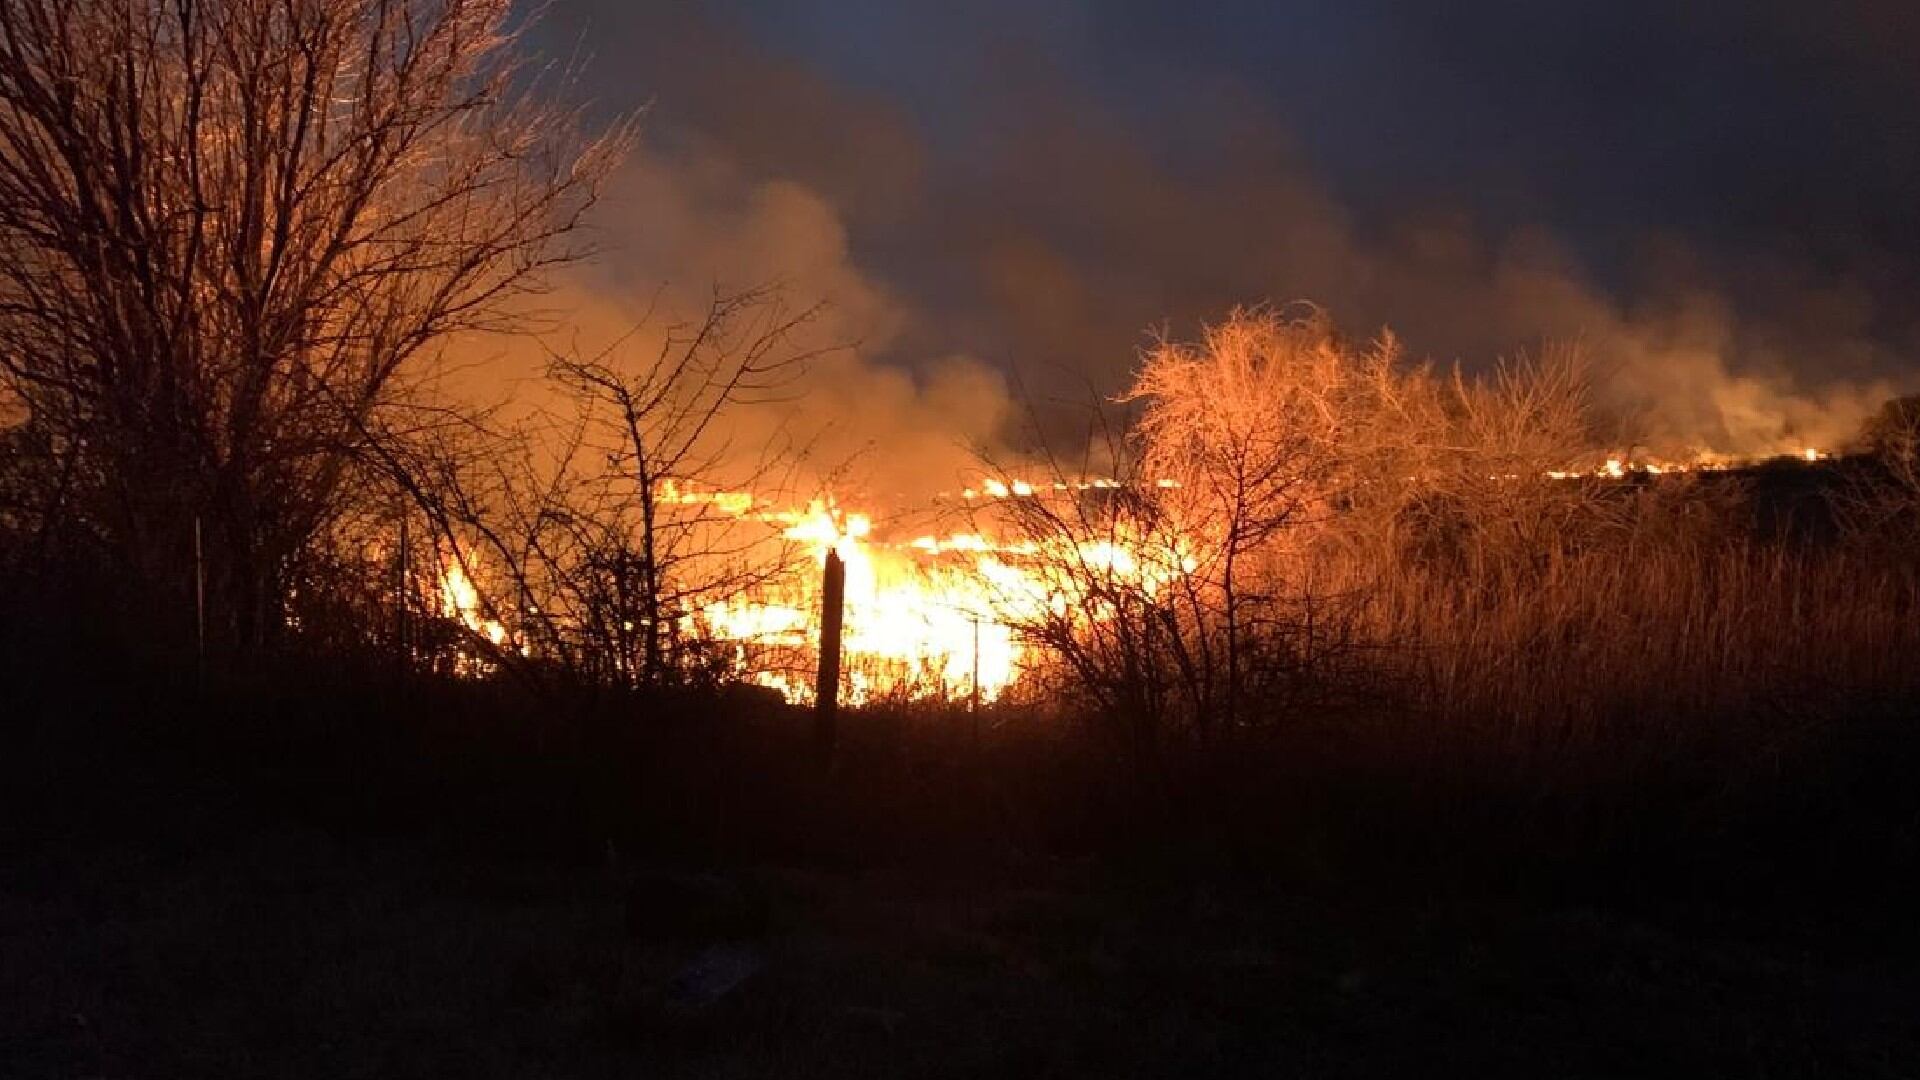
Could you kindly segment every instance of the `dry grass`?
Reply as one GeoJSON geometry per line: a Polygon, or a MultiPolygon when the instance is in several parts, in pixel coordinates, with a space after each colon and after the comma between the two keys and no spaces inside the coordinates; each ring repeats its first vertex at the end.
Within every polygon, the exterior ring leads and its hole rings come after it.
{"type": "Polygon", "coordinates": [[[1826,713],[1897,700],[1913,687],[1920,626],[1913,618],[1920,585],[1911,567],[1861,559],[1843,551],[1808,551],[1744,542],[1709,552],[1605,550],[1552,557],[1528,572],[1459,577],[1440,572],[1405,572],[1377,597],[1371,616],[1382,639],[1404,644],[1387,663],[1436,713],[1536,747],[1589,747],[1624,731],[1672,742],[1753,730],[1756,722],[1771,718],[1769,736],[1788,735],[1795,724],[1837,719],[1826,713]]]}
{"type": "MultiPolygon", "coordinates": [[[[1560,787],[1689,770],[1732,786],[1856,725],[1890,718],[1920,682],[1920,567],[1905,552],[1906,536],[1864,538],[1845,511],[1864,463],[1731,476],[1623,474],[1617,461],[1606,471],[1579,351],[1554,348],[1476,379],[1405,361],[1390,336],[1355,345],[1318,311],[1237,310],[1192,346],[1164,344],[1149,353],[1129,398],[1145,408],[1126,445],[1139,469],[1128,497],[1077,515],[1032,513],[1015,524],[1041,542],[1089,541],[1122,524],[1182,555],[1170,580],[1120,580],[1096,566],[1082,591],[1112,599],[1118,630],[1060,613],[1035,632],[1109,714],[1128,713],[1143,745],[1194,735],[1201,742],[1320,722],[1328,701],[1363,702],[1369,728],[1395,741],[1394,755],[1431,753],[1560,787]],[[1796,500],[1815,504],[1826,533],[1781,527],[1796,500]]],[[[1874,492],[1915,505],[1914,487],[1880,482],[1874,492]]]]}

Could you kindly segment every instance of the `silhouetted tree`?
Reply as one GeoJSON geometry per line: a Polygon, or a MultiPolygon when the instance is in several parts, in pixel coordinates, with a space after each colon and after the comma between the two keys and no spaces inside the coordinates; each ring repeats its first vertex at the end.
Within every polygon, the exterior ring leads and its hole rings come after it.
{"type": "Polygon", "coordinates": [[[473,642],[504,662],[521,666],[513,650],[592,682],[633,687],[715,678],[733,666],[706,637],[695,616],[705,608],[737,598],[795,570],[793,553],[760,498],[789,494],[783,473],[798,460],[776,424],[741,420],[743,410],[784,400],[819,348],[797,340],[816,309],[792,310],[770,289],[715,293],[697,318],[666,326],[651,312],[630,333],[594,353],[553,352],[548,360],[551,384],[559,393],[558,423],[491,436],[395,468],[401,474],[432,477],[420,494],[443,545],[477,587],[479,614],[507,629],[505,642],[473,642]]]}
{"type": "Polygon", "coordinates": [[[1864,422],[1855,444],[1870,457],[1875,468],[1851,474],[1831,495],[1837,518],[1852,538],[1896,552],[1910,552],[1914,523],[1920,519],[1920,395],[1910,395],[1889,400],[1864,422]]]}
{"type": "Polygon", "coordinates": [[[1864,423],[1858,440],[1864,449],[1880,458],[1888,467],[1911,476],[1920,462],[1920,395],[1909,395],[1889,400],[1864,423]]]}
{"type": "Polygon", "coordinates": [[[590,138],[528,78],[505,0],[13,0],[0,7],[0,370],[46,454],[74,484],[60,508],[97,527],[130,586],[161,590],[190,578],[195,520],[204,524],[212,623],[238,644],[258,644],[278,628],[290,570],[314,535],[369,486],[370,441],[410,430],[401,410],[449,334],[511,327],[510,300],[539,286],[542,270],[581,254],[570,238],[630,129],[590,138]]]}

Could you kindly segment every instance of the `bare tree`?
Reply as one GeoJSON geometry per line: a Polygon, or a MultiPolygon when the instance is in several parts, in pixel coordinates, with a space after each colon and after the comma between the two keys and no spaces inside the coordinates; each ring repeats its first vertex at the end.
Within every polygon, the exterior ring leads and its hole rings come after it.
{"type": "Polygon", "coordinates": [[[776,466],[778,444],[743,447],[714,423],[726,411],[772,403],[788,393],[813,354],[795,343],[795,333],[814,318],[817,307],[794,312],[773,291],[759,289],[714,294],[700,319],[666,333],[656,353],[635,363],[622,340],[587,358],[554,354],[550,373],[593,421],[587,442],[604,456],[607,470],[590,484],[599,511],[581,518],[600,534],[584,545],[592,572],[586,577],[602,594],[587,608],[613,614],[606,632],[627,674],[641,683],[657,682],[679,667],[667,653],[688,612],[742,589],[778,567],[754,565],[750,555],[761,536],[740,536],[741,508],[730,510],[712,497],[714,485],[722,479],[749,499],[776,466]]]}
{"type": "Polygon", "coordinates": [[[431,476],[418,494],[446,554],[476,586],[475,621],[504,627],[503,641],[472,641],[499,662],[526,670],[556,665],[587,681],[622,686],[656,686],[730,674],[740,658],[722,655],[698,616],[712,606],[740,598],[794,572],[797,560],[766,500],[790,494],[787,472],[803,458],[768,407],[787,400],[819,347],[798,340],[818,309],[790,310],[776,290],[715,292],[697,318],[671,325],[651,310],[623,337],[587,355],[557,349],[549,355],[550,384],[559,392],[558,417],[501,434],[444,432],[435,451],[393,468],[398,475],[431,476]]]}
{"type": "Polygon", "coordinates": [[[1158,763],[1160,745],[1173,729],[1211,707],[1207,677],[1213,673],[1199,638],[1185,631],[1190,611],[1185,543],[1158,506],[1157,491],[1137,473],[1138,455],[1130,452],[1102,407],[1093,413],[1101,466],[1096,477],[1088,454],[1069,459],[1042,449],[1040,460],[1015,473],[988,462],[1011,492],[1017,479],[1027,493],[968,506],[969,531],[1003,538],[995,572],[984,575],[989,610],[984,615],[1007,627],[1037,654],[1024,676],[1061,699],[1085,703],[1084,716],[1118,740],[1143,776],[1158,763]]]}
{"type": "MultiPolygon", "coordinates": [[[[1284,533],[1326,516],[1351,470],[1348,458],[1356,449],[1352,402],[1362,360],[1341,346],[1326,315],[1313,308],[1294,314],[1255,309],[1234,312],[1191,347],[1164,341],[1150,351],[1125,399],[1146,405],[1134,434],[1141,448],[1141,466],[1193,553],[1185,581],[1194,603],[1193,631],[1205,638],[1204,651],[1218,654],[1223,684],[1218,690],[1219,720],[1236,723],[1248,676],[1249,650],[1262,622],[1275,618],[1274,565],[1248,565],[1275,547],[1284,533]]],[[[1204,732],[1216,710],[1196,714],[1204,732]]]]}
{"type": "Polygon", "coordinates": [[[1379,649],[1417,644],[1396,636],[1412,622],[1393,616],[1431,581],[1511,581],[1519,568],[1571,541],[1561,534],[1578,517],[1587,536],[1607,521],[1590,481],[1555,481],[1586,444],[1583,381],[1573,352],[1503,366],[1487,379],[1439,378],[1428,366],[1407,363],[1390,333],[1360,347],[1346,342],[1318,309],[1238,309],[1192,344],[1160,343],[1148,351],[1133,386],[1119,401],[1139,407],[1138,421],[1124,434],[1100,408],[1095,440],[1112,472],[1095,483],[1046,457],[1056,497],[1001,500],[984,526],[1007,531],[1037,553],[1036,566],[1003,600],[1000,617],[1058,661],[1065,676],[1129,730],[1135,747],[1149,752],[1160,734],[1188,730],[1204,741],[1214,732],[1272,724],[1312,695],[1355,681],[1379,649]]]}
{"type": "Polygon", "coordinates": [[[1864,459],[1846,474],[1846,482],[1836,486],[1830,498],[1837,519],[1854,541],[1879,546],[1891,552],[1909,552],[1916,522],[1920,520],[1920,395],[1890,399],[1865,422],[1854,443],[1864,459]]]}
{"type": "Polygon", "coordinates": [[[0,7],[0,369],[55,455],[74,456],[87,489],[72,504],[97,523],[133,581],[179,581],[195,519],[206,522],[210,604],[235,641],[258,644],[276,628],[288,565],[355,491],[374,433],[404,429],[383,414],[413,393],[436,347],[454,333],[508,328],[512,299],[540,285],[542,270],[582,254],[570,237],[631,130],[624,121],[597,138],[582,137],[574,114],[547,103],[520,50],[506,0],[126,0],[101,4],[18,0],[0,7]]]}

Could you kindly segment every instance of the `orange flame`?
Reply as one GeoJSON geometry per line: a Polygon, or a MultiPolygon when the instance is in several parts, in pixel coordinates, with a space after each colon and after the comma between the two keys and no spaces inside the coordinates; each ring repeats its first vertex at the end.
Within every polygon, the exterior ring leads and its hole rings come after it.
{"type": "MultiPolygon", "coordinates": [[[[996,617],[988,583],[977,574],[977,560],[989,557],[994,547],[980,536],[920,537],[905,543],[878,542],[869,515],[842,512],[825,500],[814,500],[804,512],[774,517],[787,522],[782,537],[800,543],[814,568],[823,567],[828,550],[838,553],[846,568],[843,637],[848,701],[857,704],[887,696],[962,697],[977,691],[984,702],[997,699],[1016,679],[1025,649],[996,617]]],[[[699,616],[707,633],[721,641],[803,649],[818,628],[818,574],[804,574],[749,598],[735,598],[709,605],[699,616]]],[[[797,702],[806,700],[812,690],[800,673],[771,672],[755,676],[797,702]]]]}

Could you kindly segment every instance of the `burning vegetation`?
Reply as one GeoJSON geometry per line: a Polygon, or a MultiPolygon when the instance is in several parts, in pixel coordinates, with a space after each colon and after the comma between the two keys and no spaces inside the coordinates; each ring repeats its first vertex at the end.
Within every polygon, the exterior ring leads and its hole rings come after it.
{"type": "MultiPolygon", "coordinates": [[[[765,488],[719,486],[734,415],[757,406],[741,387],[783,385],[797,359],[773,346],[794,323],[777,318],[740,337],[750,306],[716,308],[708,325],[673,341],[668,368],[600,356],[586,385],[615,405],[599,439],[584,421],[558,466],[533,464],[491,489],[518,509],[511,530],[491,526],[477,498],[441,504],[441,527],[474,555],[439,572],[443,611],[463,629],[454,666],[468,672],[567,670],[632,686],[741,681],[775,689],[790,703],[812,702],[821,643],[823,566],[832,552],[846,568],[839,697],[848,704],[962,703],[1003,712],[1077,702],[1141,750],[1168,736],[1213,740],[1384,693],[1478,722],[1590,728],[1626,707],[1725,714],[1818,668],[1897,682],[1909,630],[1875,605],[1854,611],[1818,599],[1838,574],[1870,573],[1886,597],[1913,595],[1906,564],[1854,565],[1885,529],[1842,511],[1869,489],[1885,500],[1909,488],[1864,456],[1842,471],[1816,448],[1762,458],[1601,450],[1579,354],[1559,349],[1476,378],[1407,361],[1391,335],[1356,345],[1316,309],[1238,311],[1192,344],[1165,342],[1147,351],[1131,390],[1095,412],[1100,435],[1064,454],[1039,446],[1014,465],[977,455],[960,489],[868,503],[755,457],[748,470],[765,488]],[[1754,525],[1767,463],[1823,471],[1822,540],[1754,525]],[[614,476],[569,471],[580,461],[625,463],[614,476]],[[1843,639],[1816,629],[1826,618],[1848,621],[1843,639]]],[[[583,386],[577,362],[556,360],[563,377],[583,386]]]]}
{"type": "MultiPolygon", "coordinates": [[[[1912,453],[1894,448],[1836,480],[1829,520],[1847,534],[1816,551],[1757,534],[1737,457],[1650,449],[1599,427],[1578,356],[1556,349],[1478,377],[1408,361],[1392,335],[1356,343],[1315,309],[1235,311],[1194,341],[1149,348],[1129,386],[1068,440],[1053,426],[927,477],[924,492],[874,491],[779,418],[804,405],[808,369],[845,353],[811,334],[821,309],[790,307],[776,290],[720,291],[689,321],[650,312],[605,348],[548,347],[541,419],[504,422],[435,390],[435,357],[446,342],[528,327],[522,299],[583,253],[574,236],[632,133],[626,121],[596,133],[533,92],[503,3],[242,3],[205,16],[158,6],[31,4],[0,24],[0,359],[10,415],[1,512],[10,581],[68,581],[172,620],[201,655],[238,657],[298,645],[390,657],[403,668],[629,689],[753,682],[807,702],[820,645],[822,565],[834,551],[847,571],[841,695],[849,702],[1073,703],[1144,739],[1175,731],[1201,737],[1284,722],[1306,701],[1457,674],[1491,627],[1519,617],[1487,671],[1523,664],[1596,670],[1638,579],[1597,584],[1615,573],[1707,582],[1730,566],[1847,560],[1908,517],[1912,453]],[[1601,588],[1556,613],[1536,609],[1538,596],[1601,588]]],[[[1676,595],[1670,621],[1633,614],[1636,642],[1740,617],[1734,601],[1716,589],[1676,595]]],[[[1793,572],[1777,576],[1796,623],[1833,616],[1793,572]]],[[[1456,702],[1464,691],[1429,686],[1413,698],[1456,702]]],[[[1833,448],[1789,446],[1810,465],[1833,448]]],[[[954,431],[992,446],[1001,432],[954,431]]]]}
{"type": "Polygon", "coordinates": [[[1715,738],[1722,720],[1832,684],[1831,700],[1892,700],[1912,688],[1915,648],[1913,408],[1894,404],[1851,447],[1775,440],[1780,463],[1641,444],[1595,409],[1579,351],[1554,347],[1478,374],[1411,361],[1391,333],[1356,341],[1317,309],[1254,307],[1144,351],[1130,384],[1068,424],[939,433],[984,447],[920,472],[919,491],[862,482],[860,454],[837,455],[793,422],[847,350],[820,341],[821,308],[791,305],[777,289],[716,290],[689,319],[650,309],[603,349],[584,348],[526,313],[555,270],[585,257],[578,231],[633,133],[627,120],[596,131],[534,91],[503,1],[241,0],[211,8],[24,2],[0,19],[0,385],[9,419],[0,471],[0,569],[13,592],[146,641],[188,643],[202,666],[289,652],[515,684],[637,694],[755,684],[801,704],[817,693],[825,565],[845,569],[838,696],[853,705],[945,704],[1113,734],[1136,760],[1363,711],[1494,733],[1520,754],[1663,717],[1680,738],[1715,738]],[[538,406],[511,415],[474,407],[439,386],[443,351],[489,334],[545,330],[538,406]]]}
{"type": "MultiPolygon", "coordinates": [[[[1140,350],[1123,382],[1070,403],[1033,397],[1019,426],[1000,375],[964,358],[922,378],[844,346],[847,327],[795,288],[668,290],[610,315],[574,294],[595,206],[635,138],[632,116],[597,125],[533,68],[510,0],[0,0],[0,749],[0,820],[131,822],[138,888],[80,872],[75,905],[99,916],[98,991],[72,992],[64,957],[42,956],[33,1023],[0,1032],[0,1046],[76,1045],[70,1076],[148,1060],[118,989],[144,986],[198,1036],[226,1036],[239,995],[196,943],[158,936],[151,971],[129,978],[122,953],[163,920],[121,917],[115,895],[209,900],[204,933],[228,943],[236,971],[310,989],[314,1012],[261,1028],[263,1043],[331,1048],[311,1023],[363,1016],[331,999],[354,969],[315,961],[316,947],[387,951],[362,918],[436,948],[447,894],[488,893],[481,922],[450,937],[504,950],[481,971],[424,964],[415,975],[504,1033],[498,1066],[542,1074],[513,1024],[538,1021],[595,1076],[611,1066],[589,1031],[657,1041],[668,1071],[715,1072],[693,1047],[741,1017],[817,1043],[832,1075],[855,1028],[877,1033],[874,1071],[980,1071],[972,1022],[938,1060],[900,1055],[928,1001],[1025,1015],[1044,982],[1089,1029],[1139,1014],[1139,1037],[1160,1043],[1167,999],[1212,1067],[1235,1072],[1225,1017],[1384,1042],[1307,1002],[1410,1013],[1393,969],[1426,962],[1401,944],[1454,882],[1509,882],[1530,859],[1550,892],[1572,852],[1612,887],[1666,886],[1723,857],[1742,891],[1786,865],[1821,887],[1872,894],[1920,856],[1911,772],[1920,765],[1920,398],[1893,399],[1848,442],[1839,432],[1881,385],[1793,414],[1781,385],[1729,377],[1715,348],[1639,342],[1627,396],[1563,344],[1480,368],[1419,361],[1390,331],[1357,338],[1313,305],[1242,307],[1140,350]],[[825,928],[796,949],[756,890],[652,866],[872,865],[912,866],[910,903],[829,900],[841,884],[795,881],[793,907],[825,928]],[[1420,898],[1381,917],[1377,962],[1276,947],[1319,937],[1317,924],[1223,919],[1214,874],[1298,884],[1244,901],[1266,919],[1325,882],[1338,925],[1367,897],[1420,898]],[[316,861],[404,884],[365,902],[306,904],[307,869],[280,876],[237,827],[247,813],[378,839],[316,861]],[[180,814],[184,850],[233,847],[236,888],[272,886],[271,910],[342,917],[339,933],[258,925],[221,878],[154,886],[147,816],[180,814]],[[383,848],[405,828],[573,861],[566,876],[515,865],[503,888],[383,848]],[[1060,902],[1096,856],[1171,868],[1171,902],[1150,919],[1060,902]],[[872,935],[859,951],[938,990],[901,1008],[844,1001],[843,927],[872,935]],[[949,894],[946,872],[975,860],[1029,895],[1000,914],[949,894]],[[462,365],[497,371],[494,347],[538,354],[507,403],[462,392],[462,365]],[[554,888],[555,966],[521,946],[527,890],[554,888]],[[1640,392],[1676,392],[1658,428],[1615,413],[1640,392]],[[205,1007],[176,991],[181,969],[220,985],[205,1007]],[[634,989],[671,943],[690,946],[672,974],[634,989]],[[254,955],[260,942],[293,949],[283,974],[254,955]],[[788,976],[824,956],[834,970],[816,983],[788,976]],[[770,999],[735,991],[767,966],[770,999]],[[924,963],[887,952],[925,937],[924,963]]],[[[997,289],[1087,293],[1059,333],[1086,347],[1098,290],[1012,244],[997,289]]],[[[849,236],[799,185],[768,185],[761,207],[847,270],[849,236]]],[[[1500,327],[1572,295],[1526,275],[1452,308],[1500,327]]],[[[1,895],[13,940],[38,950],[68,920],[24,888],[1,895]]],[[[363,1029],[422,1037],[393,995],[370,983],[363,1029]]],[[[1150,173],[1122,179],[1108,216],[1144,220],[1150,173]]],[[[1752,966],[1764,995],[1801,946],[1800,933],[1752,966]]],[[[1687,990],[1719,1001],[1729,981],[1717,947],[1687,990]]],[[[909,321],[863,280],[851,282],[872,323],[909,321]]],[[[1513,955],[1580,934],[1557,910],[1513,955]]],[[[1604,963],[1604,997],[1659,965],[1604,963]]],[[[1455,940],[1470,981],[1520,999],[1455,940]]],[[[415,1058],[384,1053],[333,1071],[377,1073],[415,1058]]],[[[683,227],[664,261],[719,242],[683,227]]],[[[1245,198],[1237,182],[1215,197],[1237,231],[1245,198]]]]}

